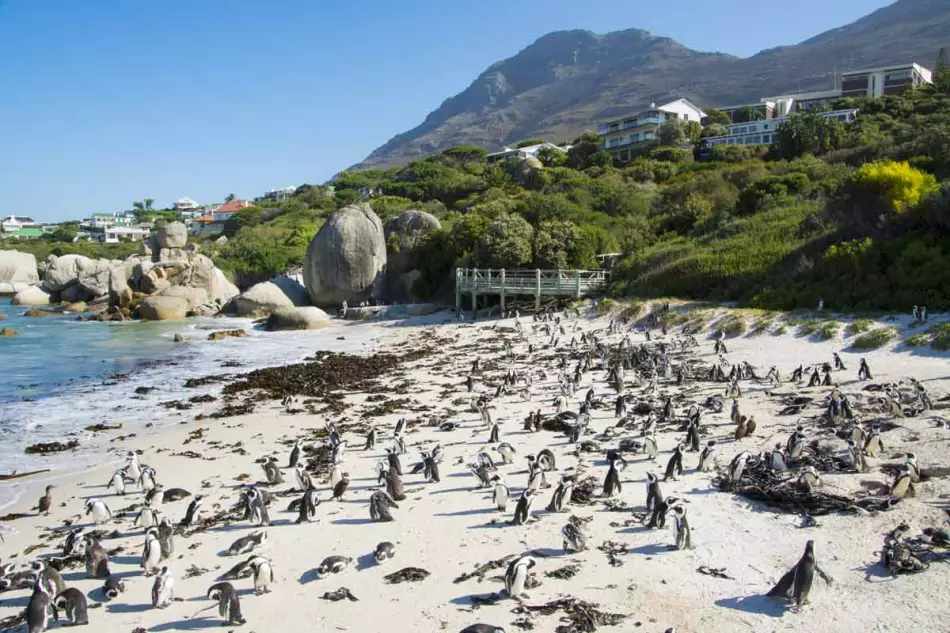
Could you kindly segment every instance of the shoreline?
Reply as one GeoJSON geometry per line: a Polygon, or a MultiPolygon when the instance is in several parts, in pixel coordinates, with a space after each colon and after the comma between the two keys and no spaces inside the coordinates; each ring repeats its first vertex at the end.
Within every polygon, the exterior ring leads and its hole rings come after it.
{"type": "MultiPolygon", "coordinates": [[[[277,401],[263,402],[249,415],[195,421],[195,414],[219,409],[221,401],[171,415],[171,421],[123,442],[107,442],[120,431],[105,432],[99,447],[113,462],[62,478],[50,517],[30,517],[10,522],[21,533],[7,537],[2,559],[43,541],[34,556],[57,552],[61,537],[45,529],[81,512],[83,498],[100,495],[114,511],[141,500],[138,492],[117,498],[103,487],[125,450],[138,449],[164,485],[206,494],[209,514],[232,506],[239,486],[264,478],[257,460],[272,454],[283,468],[295,437],[314,447],[326,443],[323,425],[330,420],[343,427],[352,484],[343,502],[330,501],[326,470],[315,473],[320,498],[315,525],[293,525],[297,515],[284,510],[299,493],[279,497],[271,508],[270,543],[262,553],[273,561],[278,580],[269,596],[248,594],[249,580],[238,581],[244,613],[254,631],[283,626],[378,630],[378,613],[385,612],[393,631],[458,630],[474,622],[491,622],[511,631],[513,621],[526,616],[540,630],[552,630],[559,617],[514,615],[515,602],[507,599],[472,612],[470,598],[502,590],[492,571],[482,581],[450,582],[479,564],[526,551],[538,552],[538,586],[526,603],[539,604],[567,594],[599,605],[600,611],[629,615],[620,625],[602,630],[626,630],[639,621],[644,631],[661,631],[675,625],[680,633],[770,630],[776,626],[838,627],[843,633],[866,631],[881,623],[899,630],[938,630],[943,615],[940,589],[950,578],[946,564],[892,583],[868,583],[863,577],[883,578],[874,558],[883,534],[904,519],[918,529],[939,520],[941,499],[950,498],[950,481],[937,478],[919,485],[917,498],[906,500],[893,511],[872,516],[832,515],[818,518],[818,527],[802,528],[802,519],[712,488],[713,473],[694,473],[696,454],[687,454],[685,476],[662,485],[665,493],[687,498],[695,548],[669,552],[672,530],[647,530],[630,519],[642,510],[646,471],[661,473],[681,433],[672,429],[659,433],[660,457],[654,464],[634,455],[622,475],[624,512],[607,512],[598,498],[593,505],[575,505],[562,515],[544,512],[551,490],[543,490],[534,510],[538,520],[523,526],[507,526],[515,500],[504,514],[493,510],[490,491],[477,491],[466,463],[477,451],[486,449],[487,430],[470,409],[464,382],[475,354],[486,364],[475,391],[491,395],[510,362],[517,371],[546,370],[546,380],[537,379],[529,402],[513,394],[495,399],[492,417],[501,422],[501,439],[518,447],[516,463],[499,467],[516,496],[527,478],[524,456],[549,446],[557,454],[558,470],[596,476],[598,492],[606,467],[601,450],[580,451],[557,434],[522,432],[522,417],[537,408],[552,416],[557,372],[546,334],[532,334],[531,318],[521,320],[537,351],[532,356],[515,334],[513,319],[444,324],[444,312],[426,320],[346,325],[379,334],[369,353],[396,353],[428,346],[429,354],[396,367],[374,387],[340,393],[341,411],[289,414],[277,401]],[[369,523],[366,499],[377,488],[373,469],[401,416],[410,420],[404,480],[408,499],[400,503],[393,523],[369,523]],[[817,579],[802,615],[760,597],[799,556],[806,537],[817,541],[818,561],[836,582],[829,587],[817,579]],[[577,555],[561,554],[559,529],[571,514],[587,521],[591,549],[577,555]],[[446,448],[440,484],[408,473],[421,452],[437,443],[446,448]],[[312,580],[311,570],[330,554],[350,556],[355,562],[337,578],[312,580]],[[433,575],[422,582],[388,586],[381,577],[408,566],[421,567],[433,575]],[[377,567],[367,555],[383,539],[396,543],[397,558],[377,567]],[[382,438],[376,451],[364,452],[361,430],[369,423],[380,427],[382,438]],[[314,598],[345,585],[361,602],[329,602],[314,598]],[[615,568],[597,547],[609,540],[624,546],[615,568]],[[577,564],[578,576],[566,581],[545,574],[577,564]],[[433,415],[459,424],[453,431],[426,426],[433,415]],[[724,570],[728,580],[695,573],[700,566],[724,570]],[[505,341],[514,347],[516,359],[506,360],[505,341]],[[273,607],[298,603],[292,614],[273,607]]],[[[178,538],[172,560],[178,594],[186,601],[161,612],[148,605],[151,582],[136,567],[143,537],[127,515],[110,524],[122,533],[106,545],[126,548],[116,558],[117,570],[129,574],[127,594],[89,615],[97,630],[124,633],[140,625],[153,632],[218,625],[216,614],[195,620],[188,616],[209,603],[193,604],[217,576],[239,560],[218,553],[253,528],[244,520],[178,538]],[[190,564],[209,571],[185,578],[190,564]]],[[[775,363],[786,377],[795,365],[828,361],[839,350],[849,369],[834,375],[841,388],[858,399],[863,385],[855,380],[858,358],[868,357],[878,382],[915,376],[938,398],[950,392],[946,352],[904,349],[897,340],[873,352],[843,350],[844,332],[831,341],[802,340],[793,333],[726,338],[731,361],[751,360],[762,376],[775,363]]],[[[887,452],[866,475],[834,474],[823,477],[828,490],[849,495],[869,481],[887,484],[879,466],[912,446],[922,465],[945,464],[950,437],[929,415],[906,419],[885,433],[887,452]]],[[[798,419],[777,416],[775,399],[754,382],[744,386],[743,410],[755,415],[760,427],[752,438],[735,443],[728,414],[705,413],[708,438],[722,439],[717,463],[721,469],[738,450],[761,451],[786,438],[798,419]]],[[[683,390],[661,381],[661,393],[700,402],[724,386],[699,380],[683,390]]],[[[681,353],[699,365],[716,360],[709,328],[697,335],[699,347],[681,353]]],[[[613,405],[602,371],[592,371],[569,404],[573,411],[589,386],[613,405]]],[[[608,317],[565,322],[617,344],[620,338],[604,334],[608,317]]],[[[79,568],[64,575],[95,602],[100,581],[87,580],[79,568]]],[[[591,411],[592,425],[599,432],[617,423],[611,406],[591,411]]],[[[21,590],[0,599],[0,619],[25,606],[21,590]]],[[[177,523],[188,504],[184,501],[166,505],[166,514],[177,523]]],[[[273,487],[279,494],[293,487],[293,470],[284,469],[285,484],[273,487]]],[[[32,491],[10,509],[28,513],[32,491]]],[[[630,385],[628,394],[652,402],[648,392],[630,385]]],[[[642,332],[624,332],[638,345],[646,342],[642,332]]],[[[804,390],[820,398],[829,389],[804,390]]],[[[790,383],[774,391],[802,390],[790,383]]],[[[823,437],[809,422],[809,434],[823,437]]]]}

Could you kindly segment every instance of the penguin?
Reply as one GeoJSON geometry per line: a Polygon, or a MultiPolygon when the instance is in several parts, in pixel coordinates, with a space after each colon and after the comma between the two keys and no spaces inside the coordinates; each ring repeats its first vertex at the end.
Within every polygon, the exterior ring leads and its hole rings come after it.
{"type": "Polygon", "coordinates": [[[691,549],[691,530],[687,519],[685,506],[678,504],[669,508],[673,513],[675,528],[675,548],[678,550],[691,549]]]}
{"type": "Polygon", "coordinates": [[[27,633],[41,633],[48,628],[49,620],[49,612],[51,608],[55,608],[52,602],[52,598],[50,588],[42,582],[36,582],[26,610],[27,628],[27,633]]]}
{"type": "Polygon", "coordinates": [[[157,528],[160,547],[163,561],[169,558],[174,554],[174,529],[171,520],[167,517],[163,517],[157,528]]]}
{"type": "Polygon", "coordinates": [[[271,562],[266,558],[262,556],[254,556],[247,561],[247,566],[251,569],[254,575],[254,584],[255,594],[259,596],[270,592],[270,586],[273,581],[273,572],[271,562]]]}
{"type": "Polygon", "coordinates": [[[646,509],[652,512],[659,504],[663,502],[663,496],[660,487],[658,478],[655,474],[648,472],[647,475],[647,482],[646,486],[647,490],[646,503],[646,509]]]}
{"type": "Polygon", "coordinates": [[[305,491],[313,487],[310,475],[306,470],[304,464],[298,462],[295,468],[295,478],[298,490],[301,491],[305,491]]]}
{"type": "Polygon", "coordinates": [[[497,421],[492,423],[489,436],[488,443],[498,443],[500,440],[500,428],[497,421]]]}
{"type": "Polygon", "coordinates": [[[125,469],[127,475],[134,481],[140,482],[140,479],[142,467],[139,463],[137,454],[133,451],[129,451],[127,455],[127,465],[125,469]]]}
{"type": "Polygon", "coordinates": [[[333,493],[332,500],[341,501],[350,483],[349,473],[343,473],[340,479],[333,488],[333,493]]]}
{"type": "Polygon", "coordinates": [[[465,628],[459,633],[506,633],[503,628],[481,623],[476,623],[465,628]]]}
{"type": "Polygon", "coordinates": [[[33,563],[35,569],[39,572],[37,581],[47,583],[47,586],[51,588],[51,595],[57,595],[66,589],[66,584],[59,571],[44,561],[38,561],[33,563]]]}
{"type": "Polygon", "coordinates": [[[406,418],[400,418],[397,422],[394,431],[394,436],[400,436],[404,432],[406,424],[406,418]]]}
{"type": "Polygon", "coordinates": [[[342,440],[334,446],[332,454],[332,459],[334,464],[339,464],[343,461],[343,457],[348,444],[346,440],[342,440]]]}
{"type": "Polygon", "coordinates": [[[678,475],[683,475],[683,454],[686,447],[682,444],[678,444],[668,462],[664,477],[664,482],[672,478],[675,482],[678,475]]]}
{"type": "Polygon", "coordinates": [[[505,587],[509,598],[518,599],[524,596],[524,591],[529,572],[536,564],[536,560],[530,556],[521,556],[512,561],[507,568],[505,575],[505,587]]]}
{"type": "Polygon", "coordinates": [[[161,484],[157,484],[146,493],[145,502],[148,507],[155,511],[160,511],[164,501],[164,486],[161,484]]]}
{"type": "Polygon", "coordinates": [[[163,502],[170,503],[179,501],[193,495],[190,492],[181,488],[172,488],[164,490],[162,497],[163,502]]]}
{"type": "Polygon", "coordinates": [[[513,463],[516,452],[515,448],[510,444],[506,442],[499,444],[492,449],[499,453],[504,464],[509,464],[513,463]]]}
{"type": "Polygon", "coordinates": [[[377,544],[374,553],[374,557],[377,563],[380,564],[384,561],[393,558],[395,553],[395,548],[392,542],[381,542],[377,544]]]}
{"type": "Polygon", "coordinates": [[[502,512],[506,511],[507,505],[510,498],[510,492],[501,475],[496,475],[491,478],[494,483],[493,496],[493,502],[497,509],[497,510],[502,512]]]}
{"type": "Polygon", "coordinates": [[[265,473],[265,479],[268,485],[280,485],[284,483],[282,474],[274,458],[270,458],[261,465],[265,473]]]}
{"type": "Polygon", "coordinates": [[[406,499],[403,481],[400,475],[388,470],[383,470],[380,474],[381,478],[385,481],[387,494],[395,501],[402,501],[406,499]]]}
{"type": "Polygon", "coordinates": [[[800,487],[806,492],[810,494],[818,487],[821,485],[820,477],[818,471],[812,466],[808,466],[803,469],[799,476],[798,482],[800,487]]]}
{"type": "Polygon", "coordinates": [[[814,540],[808,540],[802,556],[796,565],[780,579],[778,583],[766,594],[771,597],[779,597],[794,601],[797,607],[801,607],[807,600],[813,581],[815,570],[817,566],[814,551],[814,540]]]}
{"type": "Polygon", "coordinates": [[[907,470],[912,483],[918,483],[920,480],[920,473],[915,454],[909,451],[905,456],[905,462],[904,466],[907,470]]]}
{"type": "Polygon", "coordinates": [[[240,602],[238,594],[233,585],[228,582],[221,582],[213,585],[208,589],[207,594],[208,599],[218,601],[218,613],[225,621],[222,625],[244,625],[246,621],[241,612],[240,602]]]}
{"type": "Polygon", "coordinates": [[[686,444],[691,448],[688,449],[692,452],[698,452],[700,449],[700,441],[698,421],[694,418],[688,423],[686,444]]]}
{"type": "Polygon", "coordinates": [[[85,553],[85,541],[82,528],[75,528],[67,536],[63,548],[63,557],[69,557],[74,555],[81,556],[85,553]]]}
{"type": "Polygon", "coordinates": [[[265,498],[260,490],[254,487],[249,487],[247,491],[247,509],[248,517],[251,523],[257,526],[270,526],[270,521],[269,514],[266,505],[265,498]]]}
{"type": "Polygon", "coordinates": [[[240,562],[235,565],[222,575],[218,577],[218,580],[236,580],[249,577],[253,575],[253,571],[250,566],[251,561],[257,556],[253,554],[245,560],[240,562]]]}
{"type": "Polygon", "coordinates": [[[860,423],[855,423],[851,430],[850,438],[856,446],[863,448],[867,439],[867,435],[860,423]]]}
{"type": "Polygon", "coordinates": [[[566,505],[570,505],[574,484],[574,479],[572,476],[562,475],[561,479],[553,494],[550,502],[546,509],[551,512],[562,512],[566,505]]]}
{"type": "Polygon", "coordinates": [[[87,577],[101,579],[108,578],[110,574],[108,555],[98,540],[93,537],[87,536],[85,552],[85,565],[87,577]]]}
{"type": "Polygon", "coordinates": [[[438,463],[434,460],[432,456],[426,453],[423,453],[423,459],[425,466],[425,476],[428,481],[437,483],[441,481],[438,463]]]}
{"type": "Polygon", "coordinates": [[[334,555],[325,558],[317,568],[316,571],[319,577],[323,578],[330,575],[340,573],[352,562],[352,558],[334,555]]]}
{"type": "Polygon", "coordinates": [[[776,443],[774,448],[769,455],[769,467],[772,471],[779,472],[783,471],[787,469],[785,454],[781,443],[776,443]]]}
{"type": "Polygon", "coordinates": [[[288,467],[291,468],[296,468],[299,462],[300,457],[302,450],[300,442],[296,441],[291,451],[289,458],[288,467]]]}
{"type": "Polygon", "coordinates": [[[230,556],[246,554],[262,546],[267,540],[267,533],[262,531],[255,531],[248,535],[240,538],[233,542],[225,553],[230,556]]]}
{"type": "Polygon", "coordinates": [[[107,489],[115,489],[117,495],[126,495],[126,490],[125,479],[123,470],[117,470],[115,472],[107,485],[107,489]]]}
{"type": "Polygon", "coordinates": [[[398,455],[392,448],[387,448],[387,458],[389,465],[389,469],[397,473],[400,477],[403,473],[401,463],[398,455]]]}
{"type": "Polygon", "coordinates": [[[88,610],[86,596],[79,590],[75,588],[66,588],[57,595],[53,604],[58,609],[65,611],[67,619],[71,625],[86,625],[89,623],[88,616],[88,610]]]}
{"type": "Polygon", "coordinates": [[[107,601],[117,598],[120,595],[125,592],[125,583],[121,576],[113,574],[106,579],[102,589],[102,593],[107,601]]]}
{"type": "Polygon", "coordinates": [[[198,519],[203,499],[203,495],[199,494],[196,494],[189,504],[184,517],[181,521],[179,525],[187,527],[195,524],[198,519]]]}
{"type": "Polygon", "coordinates": [[[863,452],[855,443],[852,439],[847,441],[848,446],[847,448],[849,460],[849,464],[853,467],[856,472],[866,472],[867,467],[863,452]]]}
{"type": "Polygon", "coordinates": [[[377,522],[389,522],[395,520],[388,509],[393,508],[398,509],[399,506],[383,491],[375,491],[370,498],[370,516],[372,521],[377,522]]]}
{"type": "Polygon", "coordinates": [[[535,492],[540,489],[544,476],[544,472],[538,467],[534,461],[529,461],[528,481],[525,489],[535,492]]]}
{"type": "Polygon", "coordinates": [[[140,489],[147,492],[152,490],[157,484],[155,479],[156,473],[151,467],[144,467],[139,471],[138,481],[140,489]]]}
{"type": "Polygon", "coordinates": [[[371,426],[367,434],[364,446],[364,450],[374,450],[376,446],[378,435],[377,429],[371,426]]]}
{"type": "Polygon", "coordinates": [[[643,450],[647,457],[651,460],[656,460],[658,456],[658,449],[655,438],[651,436],[644,437],[643,450]]]}
{"type": "Polygon", "coordinates": [[[315,518],[316,507],[320,502],[316,489],[311,488],[303,493],[303,497],[297,501],[297,509],[299,513],[296,523],[299,524],[312,522],[315,518]]]}
{"type": "Polygon", "coordinates": [[[587,549],[587,539],[579,527],[572,523],[567,523],[562,527],[561,531],[563,539],[563,547],[566,552],[579,552],[587,549]]]}
{"type": "Polygon", "coordinates": [[[522,525],[528,522],[531,516],[531,509],[536,493],[534,489],[526,489],[522,494],[517,504],[512,522],[513,525],[522,525]]]}
{"type": "Polygon", "coordinates": [[[159,566],[162,560],[161,551],[158,535],[158,530],[155,526],[147,530],[140,566],[144,571],[147,577],[155,574],[160,570],[159,566]]]}
{"type": "Polygon", "coordinates": [[[53,502],[52,495],[52,491],[55,486],[49,484],[45,489],[45,494],[39,499],[38,508],[39,514],[48,515],[53,502]]]}
{"type": "Polygon", "coordinates": [[[335,487],[339,482],[342,478],[343,474],[342,463],[334,463],[331,469],[329,480],[329,485],[331,489],[335,487]]]}
{"type": "Polygon", "coordinates": [[[85,506],[87,516],[92,515],[94,522],[98,525],[112,519],[112,512],[104,502],[97,498],[91,498],[86,501],[85,506]]]}
{"type": "Polygon", "coordinates": [[[143,506],[138,513],[134,522],[134,526],[146,529],[158,525],[158,517],[156,512],[147,506],[143,506]]]}
{"type": "Polygon", "coordinates": [[[716,440],[710,440],[700,454],[697,470],[701,472],[708,472],[713,466],[713,459],[714,459],[716,440]]]}
{"type": "Polygon", "coordinates": [[[160,609],[167,608],[172,602],[174,598],[174,580],[167,566],[161,568],[152,585],[152,601],[153,607],[160,609]]]}
{"type": "Polygon", "coordinates": [[[746,465],[751,455],[749,452],[741,452],[734,457],[730,464],[728,471],[730,485],[733,487],[738,484],[741,479],[743,473],[746,465]]]}
{"type": "Polygon", "coordinates": [[[858,375],[858,380],[869,380],[873,379],[869,366],[865,358],[861,358],[860,361],[858,375]]]}
{"type": "Polygon", "coordinates": [[[603,484],[603,493],[604,497],[611,497],[616,493],[620,493],[622,489],[621,483],[615,460],[609,460],[609,468],[603,484]]]}
{"type": "Polygon", "coordinates": [[[734,432],[734,438],[737,442],[741,440],[748,435],[747,418],[744,416],[740,416],[738,420],[736,428],[734,432]]]}
{"type": "Polygon", "coordinates": [[[556,469],[554,453],[549,449],[545,448],[540,451],[537,456],[537,463],[540,468],[545,471],[552,471],[556,469]]]}
{"type": "Polygon", "coordinates": [[[908,469],[905,467],[896,477],[890,488],[890,497],[898,499],[903,499],[911,489],[912,485],[911,477],[908,469]]]}
{"type": "Polygon", "coordinates": [[[866,441],[864,446],[864,450],[870,457],[876,457],[884,448],[880,433],[880,428],[876,426],[872,428],[871,432],[866,441]]]}

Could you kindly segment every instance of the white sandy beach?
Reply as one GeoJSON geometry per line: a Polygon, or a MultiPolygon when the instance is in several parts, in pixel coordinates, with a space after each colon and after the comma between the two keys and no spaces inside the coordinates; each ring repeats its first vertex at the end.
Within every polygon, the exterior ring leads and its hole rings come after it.
{"type": "MultiPolygon", "coordinates": [[[[650,530],[633,520],[632,512],[609,512],[601,502],[572,506],[561,515],[545,511],[552,490],[543,490],[533,508],[536,519],[521,527],[507,524],[527,477],[525,457],[547,447],[555,453],[558,471],[605,477],[604,452],[581,452],[560,433],[523,431],[522,420],[534,409],[553,414],[558,372],[545,334],[533,335],[531,317],[520,317],[535,353],[514,333],[514,320],[440,324],[446,314],[413,323],[361,324],[345,328],[371,328],[380,339],[376,350],[400,352],[433,343],[439,351],[398,371],[388,381],[401,387],[387,398],[411,398],[413,408],[432,407],[425,413],[402,410],[369,420],[382,431],[377,450],[363,452],[364,437],[348,431],[344,464],[353,481],[342,502],[331,501],[326,472],[317,473],[321,501],[315,523],[298,525],[286,506],[300,494],[277,498],[270,509],[269,542],[260,553],[272,560],[277,580],[270,595],[255,596],[251,579],[236,580],[248,631],[458,631],[478,621],[515,631],[514,621],[528,617],[537,631],[556,631],[561,614],[527,616],[511,612],[520,604],[508,598],[473,611],[470,597],[502,592],[504,568],[457,584],[453,579],[487,561],[535,550],[538,585],[523,602],[531,606],[568,596],[598,604],[602,611],[630,616],[618,625],[601,630],[692,633],[787,631],[945,631],[950,563],[935,563],[923,574],[891,577],[878,562],[883,536],[903,520],[914,534],[943,522],[950,499],[950,479],[933,479],[916,484],[916,494],[889,511],[870,515],[836,514],[817,518],[817,526],[804,528],[801,516],[776,511],[711,486],[715,472],[697,473],[698,453],[686,453],[682,478],[662,483],[663,494],[684,497],[692,530],[693,549],[672,551],[673,528],[650,530]],[[492,417],[501,422],[501,438],[519,451],[514,465],[498,465],[514,496],[505,514],[494,510],[490,489],[479,490],[467,464],[487,446],[488,429],[469,407],[465,383],[477,346],[485,371],[476,376],[476,391],[490,393],[509,367],[502,342],[514,346],[513,371],[546,371],[547,379],[534,381],[530,402],[514,393],[492,400],[492,417]],[[407,432],[408,454],[402,456],[406,494],[390,523],[370,522],[368,499],[377,486],[375,471],[398,419],[422,420],[439,414],[460,425],[450,432],[419,423],[407,432]],[[834,581],[830,586],[816,577],[809,602],[799,611],[764,595],[801,556],[806,540],[814,540],[818,564],[834,581]],[[588,551],[564,554],[560,530],[571,514],[587,519],[588,551]],[[445,448],[439,483],[409,473],[421,451],[437,443],[445,448]],[[330,554],[353,557],[352,566],[335,576],[316,580],[312,570],[330,554]],[[420,582],[387,585],[382,577],[411,565],[432,574],[420,582]],[[381,540],[396,543],[396,558],[377,566],[371,554],[381,540]],[[627,545],[619,566],[612,566],[598,546],[607,541],[627,545]],[[326,601],[322,594],[346,586],[359,601],[326,601]],[[576,576],[566,581],[544,575],[574,562],[580,565],[576,576]],[[697,573],[699,567],[721,569],[729,579],[697,573]]],[[[167,563],[175,579],[176,602],[162,611],[151,606],[151,582],[139,567],[144,530],[132,526],[131,506],[143,503],[141,492],[118,496],[104,487],[128,450],[138,450],[166,488],[178,487],[206,495],[204,509],[210,514],[237,504],[240,485],[264,479],[257,459],[273,455],[285,467],[294,439],[313,446],[327,442],[311,434],[332,421],[344,429],[372,405],[364,392],[345,396],[346,411],[340,418],[288,413],[276,401],[246,416],[194,421],[198,409],[174,414],[182,422],[119,442],[105,435],[82,451],[99,451],[101,466],[59,479],[51,514],[7,521],[2,563],[60,554],[65,519],[87,524],[82,505],[89,496],[103,498],[116,515],[104,528],[119,534],[102,542],[107,549],[124,548],[112,560],[112,571],[126,577],[127,593],[90,611],[92,630],[113,633],[215,629],[222,623],[215,610],[204,596],[217,577],[243,558],[221,555],[235,539],[257,529],[241,520],[175,540],[175,553],[167,563]],[[206,572],[186,578],[192,565],[206,572]],[[202,458],[175,455],[192,450],[202,458]]],[[[917,378],[926,388],[939,409],[899,420],[883,435],[885,450],[865,474],[823,474],[824,489],[850,495],[892,478],[877,468],[884,461],[899,462],[907,450],[916,453],[920,466],[949,465],[950,429],[938,425],[940,398],[950,393],[948,354],[903,346],[898,339],[881,349],[862,353],[850,350],[844,332],[823,343],[796,336],[791,327],[789,333],[727,338],[729,362],[749,361],[763,377],[776,364],[785,379],[797,365],[828,362],[838,350],[848,368],[833,375],[845,394],[858,394],[865,383],[856,381],[859,357],[867,357],[877,384],[917,378]]],[[[759,423],[754,436],[735,443],[728,407],[720,414],[703,411],[709,439],[720,440],[717,462],[724,467],[739,450],[761,452],[786,439],[800,418],[777,416],[781,403],[766,394],[769,384],[743,380],[740,406],[759,423]]],[[[644,512],[646,472],[661,474],[682,432],[660,432],[658,461],[630,455],[619,499],[635,512],[644,512]]],[[[597,433],[614,424],[614,391],[606,386],[604,369],[587,371],[568,407],[575,412],[590,386],[609,406],[591,410],[591,429],[597,433]]],[[[678,394],[676,413],[723,391],[726,383],[690,382],[683,388],[661,379],[660,394],[678,394]]],[[[565,352],[572,333],[599,331],[601,341],[615,346],[627,334],[636,345],[645,340],[643,333],[605,334],[609,318],[568,320],[558,349],[565,352]]],[[[87,579],[81,566],[63,572],[64,579],[99,605],[101,580],[87,579]]],[[[0,594],[0,618],[12,617],[28,605],[29,590],[0,594]]],[[[21,481],[28,494],[4,512],[32,514],[41,491],[21,481]]],[[[716,361],[709,329],[688,354],[707,363],[716,361]]],[[[774,389],[822,398],[831,390],[786,383],[774,389]]],[[[165,504],[164,513],[177,523],[184,516],[188,500],[165,504]]],[[[804,421],[809,438],[843,442],[804,421]]],[[[294,487],[293,469],[284,469],[285,484],[270,488],[278,493],[294,487]]],[[[646,399],[645,391],[628,383],[624,393],[646,399]]]]}

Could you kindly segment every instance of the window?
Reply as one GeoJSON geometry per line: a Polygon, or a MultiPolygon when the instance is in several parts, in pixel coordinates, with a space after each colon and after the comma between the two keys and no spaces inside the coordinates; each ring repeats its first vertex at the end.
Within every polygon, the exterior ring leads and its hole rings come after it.
{"type": "Polygon", "coordinates": [[[767,134],[766,134],[762,136],[762,140],[763,144],[767,144],[771,142],[771,136],[767,134]]]}
{"type": "Polygon", "coordinates": [[[689,115],[686,113],[684,113],[683,116],[684,120],[689,120],[689,115]]]}

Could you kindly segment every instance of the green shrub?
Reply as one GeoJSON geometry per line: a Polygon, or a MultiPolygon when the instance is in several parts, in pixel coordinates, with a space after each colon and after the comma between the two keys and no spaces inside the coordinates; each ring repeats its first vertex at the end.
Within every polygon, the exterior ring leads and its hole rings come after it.
{"type": "Polygon", "coordinates": [[[889,327],[871,330],[860,335],[853,341],[853,346],[858,349],[878,349],[893,339],[896,335],[896,329],[889,327]]]}
{"type": "Polygon", "coordinates": [[[950,350],[950,322],[939,324],[934,326],[928,331],[932,337],[931,345],[935,350],[944,351],[950,350]]]}
{"type": "Polygon", "coordinates": [[[737,336],[743,334],[747,328],[746,322],[742,315],[738,314],[731,314],[726,317],[720,322],[719,326],[726,335],[733,336],[737,336]]]}
{"type": "Polygon", "coordinates": [[[638,302],[631,302],[623,307],[620,311],[618,317],[625,319],[633,319],[640,315],[643,311],[643,305],[638,302]]]}
{"type": "Polygon", "coordinates": [[[618,302],[611,298],[605,298],[598,301],[596,308],[596,313],[600,316],[612,313],[618,310],[619,306],[618,302]]]}
{"type": "Polygon", "coordinates": [[[829,340],[837,336],[839,325],[837,322],[831,321],[821,325],[819,332],[820,339],[829,340]]]}
{"type": "Polygon", "coordinates": [[[847,336],[852,336],[869,331],[873,326],[873,321],[869,319],[856,319],[848,324],[845,331],[847,336]]]}
{"type": "Polygon", "coordinates": [[[774,330],[774,334],[778,335],[782,335],[786,333],[787,331],[787,327],[784,323],[780,325],[774,330]]]}
{"type": "Polygon", "coordinates": [[[800,335],[805,336],[810,336],[814,334],[819,330],[820,326],[820,322],[816,320],[808,320],[801,323],[798,331],[800,335]]]}
{"type": "Polygon", "coordinates": [[[910,347],[927,347],[930,343],[930,337],[925,333],[919,333],[909,337],[905,340],[905,344],[910,347]]]}

